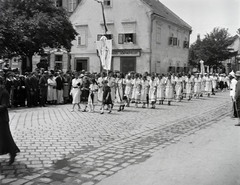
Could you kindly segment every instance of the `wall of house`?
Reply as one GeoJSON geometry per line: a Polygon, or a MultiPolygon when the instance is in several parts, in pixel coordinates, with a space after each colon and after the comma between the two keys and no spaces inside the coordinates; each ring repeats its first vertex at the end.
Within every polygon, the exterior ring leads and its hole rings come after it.
{"type": "Polygon", "coordinates": [[[153,72],[162,73],[166,73],[170,70],[169,69],[170,66],[175,67],[175,72],[177,72],[177,67],[180,67],[180,71],[182,71],[188,64],[188,55],[189,51],[188,48],[184,48],[183,45],[184,45],[184,41],[188,41],[189,43],[189,30],[180,27],[162,19],[158,17],[153,18],[152,45],[152,60],[151,71],[153,72]],[[172,36],[177,37],[178,39],[178,43],[176,46],[172,45],[169,44],[169,38],[172,36]]]}
{"type": "MultiPolygon", "coordinates": [[[[107,34],[113,34],[113,49],[141,49],[141,56],[136,56],[136,71],[141,72],[146,71],[150,71],[150,26],[151,13],[149,8],[141,1],[131,0],[120,0],[122,1],[112,0],[112,7],[105,7],[105,14],[108,30],[107,34]],[[136,44],[118,44],[118,35],[122,33],[127,33],[130,32],[136,32],[136,44]]],[[[74,69],[74,63],[76,62],[76,58],[89,57],[89,70],[96,71],[100,71],[100,64],[99,59],[96,54],[96,47],[97,35],[105,33],[102,14],[101,5],[95,1],[83,0],[72,15],[71,14],[70,20],[79,34],[85,34],[85,41],[86,45],[78,46],[77,39],[72,42],[73,46],[71,50],[72,60],[71,59],[72,66],[73,71],[74,69]],[[88,11],[93,10],[95,11],[88,11]]],[[[120,70],[121,66],[120,61],[120,56],[114,56],[113,59],[113,70],[120,70]]]]}

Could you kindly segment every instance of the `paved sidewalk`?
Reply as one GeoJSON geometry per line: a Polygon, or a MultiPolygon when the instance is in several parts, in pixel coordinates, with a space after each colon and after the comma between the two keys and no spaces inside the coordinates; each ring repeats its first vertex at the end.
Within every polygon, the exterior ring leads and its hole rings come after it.
{"type": "Polygon", "coordinates": [[[177,185],[240,185],[240,127],[233,126],[238,122],[230,118],[226,118],[216,122],[207,128],[199,131],[188,136],[173,145],[169,145],[168,147],[160,148],[154,153],[152,157],[143,163],[130,166],[112,176],[103,180],[96,185],[177,185]]]}
{"type": "Polygon", "coordinates": [[[213,123],[214,120],[220,120],[228,116],[231,108],[229,92],[219,93],[216,96],[199,98],[188,101],[185,99],[180,103],[173,102],[171,106],[166,105],[157,105],[156,109],[147,109],[130,107],[122,112],[117,112],[115,106],[112,114],[107,114],[101,115],[99,110],[100,106],[96,107],[97,113],[79,112],[70,112],[71,105],[50,106],[45,108],[40,108],[10,109],[10,116],[11,120],[10,125],[15,140],[21,151],[16,158],[16,162],[11,166],[7,166],[8,156],[1,156],[0,162],[1,166],[1,170],[0,178],[2,184],[18,185],[23,184],[29,185],[36,184],[77,184],[88,185],[95,184],[108,177],[129,166],[142,163],[152,156],[154,152],[168,145],[173,145],[183,138],[196,131],[206,128],[213,123]]]}

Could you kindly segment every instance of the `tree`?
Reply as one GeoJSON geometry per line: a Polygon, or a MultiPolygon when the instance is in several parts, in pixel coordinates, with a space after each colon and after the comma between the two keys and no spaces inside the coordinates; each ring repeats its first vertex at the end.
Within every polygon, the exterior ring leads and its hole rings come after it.
{"type": "Polygon", "coordinates": [[[223,61],[231,57],[232,53],[229,47],[233,43],[233,39],[228,32],[227,29],[224,29],[214,28],[212,32],[208,34],[206,34],[204,39],[198,39],[195,43],[191,45],[189,54],[190,63],[196,64],[201,60],[202,60],[206,63],[203,64],[210,66],[208,67],[214,67],[219,66],[221,65],[221,61],[223,61]]]}
{"type": "Polygon", "coordinates": [[[68,19],[67,12],[62,8],[55,7],[51,0],[2,0],[0,3],[0,25],[2,25],[0,31],[0,51],[6,55],[19,55],[24,58],[28,58],[30,62],[30,67],[32,70],[32,56],[37,53],[37,54],[41,54],[44,52],[44,48],[48,47],[53,48],[58,48],[63,47],[69,51],[70,51],[71,47],[71,41],[75,39],[77,33],[68,19]]]}

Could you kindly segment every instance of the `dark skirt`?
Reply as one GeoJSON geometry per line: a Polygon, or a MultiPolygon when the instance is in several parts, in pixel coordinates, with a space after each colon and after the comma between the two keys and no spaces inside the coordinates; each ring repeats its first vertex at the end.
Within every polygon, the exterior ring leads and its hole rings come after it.
{"type": "Polygon", "coordinates": [[[82,90],[81,95],[81,103],[87,103],[88,101],[89,94],[89,90],[82,90]]]}
{"type": "Polygon", "coordinates": [[[2,121],[0,124],[0,155],[8,154],[8,153],[12,154],[16,154],[16,153],[20,152],[19,148],[18,148],[13,139],[11,132],[10,133],[9,123],[7,122],[2,121]]]}
{"type": "Polygon", "coordinates": [[[111,95],[110,93],[108,97],[104,95],[106,94],[103,94],[103,95],[103,100],[102,104],[105,105],[112,105],[113,104],[112,101],[111,95]]]}

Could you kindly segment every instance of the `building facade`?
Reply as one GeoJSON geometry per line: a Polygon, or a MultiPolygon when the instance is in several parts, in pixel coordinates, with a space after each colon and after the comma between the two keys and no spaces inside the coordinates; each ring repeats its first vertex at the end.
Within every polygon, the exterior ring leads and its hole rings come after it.
{"type": "Polygon", "coordinates": [[[175,72],[187,71],[188,63],[188,52],[189,40],[191,32],[191,27],[161,3],[155,0],[103,0],[107,29],[107,34],[105,31],[103,20],[101,5],[96,1],[82,0],[69,18],[79,35],[72,43],[71,56],[71,69],[76,71],[85,70],[92,72],[97,72],[101,71],[101,67],[100,60],[96,51],[96,42],[103,35],[113,40],[112,64],[111,66],[112,70],[118,70],[126,73],[130,71],[143,72],[150,72],[165,73],[170,71],[175,72]]]}
{"type": "Polygon", "coordinates": [[[233,70],[235,71],[239,71],[240,69],[240,37],[239,35],[235,35],[233,38],[233,40],[234,40],[232,45],[228,47],[230,48],[228,49],[231,49],[232,55],[232,57],[224,61],[222,61],[223,67],[224,65],[224,70],[225,70],[224,72],[228,74],[233,70]]]}

